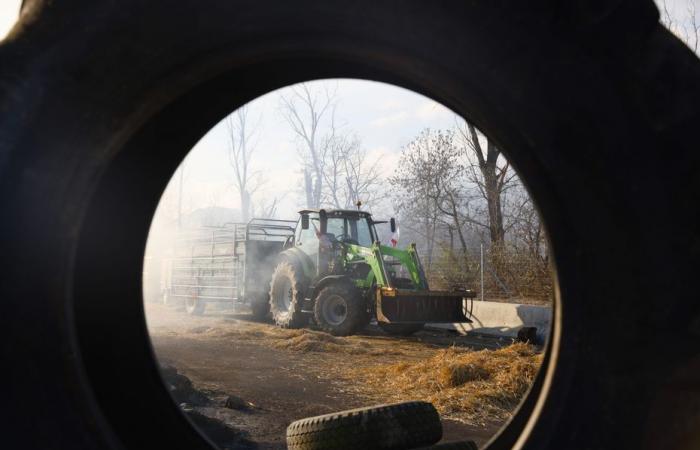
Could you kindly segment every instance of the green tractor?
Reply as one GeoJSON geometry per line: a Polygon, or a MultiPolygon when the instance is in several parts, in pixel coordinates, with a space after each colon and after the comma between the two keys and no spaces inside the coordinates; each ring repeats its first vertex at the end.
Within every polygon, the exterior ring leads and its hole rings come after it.
{"type": "MultiPolygon", "coordinates": [[[[362,329],[374,318],[382,329],[390,334],[409,335],[423,328],[425,323],[442,323],[471,322],[465,314],[465,299],[476,297],[472,290],[435,291],[430,289],[414,244],[403,250],[379,244],[375,225],[382,222],[373,221],[370,213],[357,210],[300,210],[300,216],[293,235],[289,236],[283,246],[271,276],[269,296],[270,311],[276,324],[285,328],[299,328],[305,326],[312,317],[320,328],[334,335],[350,335],[362,329]]],[[[391,231],[395,231],[395,219],[390,220],[391,231]]]]}

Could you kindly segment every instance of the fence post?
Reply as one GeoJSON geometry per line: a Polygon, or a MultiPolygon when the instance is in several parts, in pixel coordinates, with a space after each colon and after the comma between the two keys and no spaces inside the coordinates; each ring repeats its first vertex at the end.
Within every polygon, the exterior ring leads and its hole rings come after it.
{"type": "Polygon", "coordinates": [[[484,301],[484,250],[483,243],[481,243],[480,246],[480,280],[481,288],[480,286],[481,301],[484,301]]]}

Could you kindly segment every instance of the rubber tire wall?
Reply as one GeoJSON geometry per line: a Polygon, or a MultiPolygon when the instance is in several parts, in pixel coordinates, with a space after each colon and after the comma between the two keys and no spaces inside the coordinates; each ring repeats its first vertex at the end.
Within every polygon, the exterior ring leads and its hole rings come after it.
{"type": "Polygon", "coordinates": [[[510,424],[488,447],[540,449],[697,448],[700,438],[698,398],[700,390],[700,304],[694,284],[700,251],[698,211],[700,187],[697,125],[700,121],[700,62],[659,24],[653,1],[405,2],[362,0],[356,2],[187,0],[27,2],[21,22],[0,46],[0,199],[3,271],[2,358],[7,389],[3,399],[3,445],[9,448],[209,448],[205,440],[187,423],[162,386],[147,336],[141,296],[142,257],[149,223],[163,187],[185,154],[207,130],[234,108],[272,89],[303,80],[331,77],[356,77],[390,82],[428,95],[475,122],[503,148],[526,181],[548,226],[559,282],[549,355],[530,395],[510,424]]]}

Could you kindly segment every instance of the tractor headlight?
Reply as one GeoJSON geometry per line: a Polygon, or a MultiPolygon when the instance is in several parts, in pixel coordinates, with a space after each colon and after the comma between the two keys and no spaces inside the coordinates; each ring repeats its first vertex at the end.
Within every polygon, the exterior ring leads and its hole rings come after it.
{"type": "Polygon", "coordinates": [[[397,292],[395,288],[387,287],[382,287],[381,290],[382,295],[385,296],[389,297],[393,297],[397,295],[397,292]]]}

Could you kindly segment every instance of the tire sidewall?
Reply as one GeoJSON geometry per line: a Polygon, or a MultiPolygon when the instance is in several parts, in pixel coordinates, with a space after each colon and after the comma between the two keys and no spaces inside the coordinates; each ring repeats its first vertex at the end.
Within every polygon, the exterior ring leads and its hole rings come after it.
{"type": "Polygon", "coordinates": [[[345,336],[353,334],[361,329],[366,323],[367,314],[365,302],[360,292],[353,286],[345,282],[332,283],[322,288],[316,297],[314,303],[314,319],[317,325],[323,330],[333,335],[340,336],[345,336]],[[345,319],[341,324],[337,325],[329,323],[325,320],[323,312],[324,302],[333,296],[338,296],[344,299],[346,309],[346,315],[345,319]]]}
{"type": "Polygon", "coordinates": [[[299,328],[304,326],[308,318],[305,314],[301,312],[301,306],[305,290],[301,274],[301,269],[298,265],[286,260],[282,260],[275,268],[271,277],[269,297],[270,311],[275,324],[283,328],[299,328]],[[280,289],[280,280],[287,279],[290,284],[291,294],[289,309],[285,311],[280,310],[275,299],[277,289],[280,289]]]}

